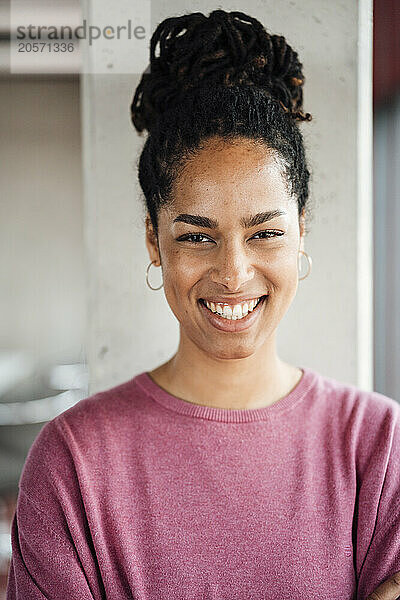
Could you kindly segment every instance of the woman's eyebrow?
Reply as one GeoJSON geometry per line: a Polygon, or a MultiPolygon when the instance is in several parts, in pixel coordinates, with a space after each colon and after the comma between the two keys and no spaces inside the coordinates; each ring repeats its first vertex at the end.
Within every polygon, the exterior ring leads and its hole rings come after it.
{"type": "Polygon", "coordinates": [[[246,228],[255,227],[253,226],[259,225],[276,217],[280,216],[287,215],[286,211],[276,209],[269,211],[261,212],[249,217],[245,217],[240,220],[241,225],[246,228]]]}
{"type": "MultiPolygon", "coordinates": [[[[261,212],[248,217],[242,217],[240,220],[240,224],[245,228],[249,228],[263,223],[276,217],[288,214],[284,211],[275,209],[273,210],[261,212]]],[[[218,228],[218,221],[204,216],[183,213],[174,218],[173,222],[181,222],[200,227],[214,229],[218,228]]]]}
{"type": "Polygon", "coordinates": [[[180,214],[175,218],[174,218],[173,222],[182,222],[190,224],[196,226],[206,228],[214,229],[218,227],[218,222],[215,220],[208,217],[197,215],[184,214],[180,214]]]}

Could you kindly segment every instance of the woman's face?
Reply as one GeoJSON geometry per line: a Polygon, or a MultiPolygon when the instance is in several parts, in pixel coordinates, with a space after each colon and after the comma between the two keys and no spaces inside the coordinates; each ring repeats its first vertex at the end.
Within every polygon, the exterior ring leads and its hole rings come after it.
{"type": "Polygon", "coordinates": [[[284,176],[273,151],[244,139],[227,142],[214,138],[205,143],[198,155],[189,162],[175,184],[173,203],[160,209],[158,223],[158,248],[148,216],[146,242],[151,260],[161,263],[166,299],[180,324],[181,334],[210,356],[218,358],[245,358],[273,339],[273,334],[296,294],[298,283],[298,253],[302,246],[304,230],[304,216],[299,223],[297,201],[289,194],[284,176]],[[261,302],[251,311],[252,304],[248,300],[262,298],[261,302]],[[223,318],[230,315],[230,309],[235,319],[223,318]],[[203,302],[209,301],[209,309],[203,302]]]}

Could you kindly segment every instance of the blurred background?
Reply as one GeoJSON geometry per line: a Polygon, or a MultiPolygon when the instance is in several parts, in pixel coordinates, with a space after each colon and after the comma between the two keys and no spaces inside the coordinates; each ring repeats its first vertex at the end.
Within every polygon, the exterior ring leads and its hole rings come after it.
{"type": "MultiPolygon", "coordinates": [[[[1,193],[0,210],[0,522],[0,600],[5,597],[5,587],[11,549],[9,532],[18,490],[18,480],[28,451],[43,424],[88,395],[89,378],[86,348],[87,307],[85,281],[84,211],[81,136],[81,88],[79,75],[63,71],[58,74],[10,74],[9,63],[10,28],[7,4],[0,4],[0,111],[2,142],[0,152],[1,193]]],[[[399,401],[400,397],[400,237],[400,19],[400,3],[396,0],[376,0],[374,4],[373,85],[374,143],[374,389],[399,401]]],[[[59,2],[64,23],[77,24],[80,18],[79,2],[59,2]]]]}

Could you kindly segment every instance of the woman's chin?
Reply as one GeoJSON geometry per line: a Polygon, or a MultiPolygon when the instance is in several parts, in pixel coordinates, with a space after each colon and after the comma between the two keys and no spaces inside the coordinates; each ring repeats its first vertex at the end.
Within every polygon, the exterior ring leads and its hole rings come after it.
{"type": "Polygon", "coordinates": [[[203,348],[209,357],[217,359],[231,360],[247,358],[255,353],[256,349],[254,345],[244,344],[242,345],[238,345],[235,347],[232,346],[228,347],[218,347],[214,346],[211,350],[209,347],[203,348]]]}

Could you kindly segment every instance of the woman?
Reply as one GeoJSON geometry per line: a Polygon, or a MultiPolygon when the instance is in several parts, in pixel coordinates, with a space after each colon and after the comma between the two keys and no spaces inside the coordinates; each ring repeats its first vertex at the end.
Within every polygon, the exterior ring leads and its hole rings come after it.
{"type": "Polygon", "coordinates": [[[310,120],[302,105],[303,72],[298,57],[282,37],[270,35],[258,21],[243,13],[214,10],[209,17],[196,13],[163,21],[152,35],[150,71],[143,74],[130,110],[135,129],[149,132],[140,158],[139,177],[147,206],[146,239],[150,260],[146,276],[151,289],[162,288],[181,329],[177,353],[165,363],[122,384],[85,399],[44,426],[31,449],[21,476],[17,509],[12,528],[13,553],[7,598],[97,599],[285,599],[364,599],[378,587],[376,598],[397,598],[396,572],[400,570],[399,508],[400,504],[400,430],[397,401],[323,376],[312,369],[287,364],[276,353],[276,329],[296,294],[298,282],[310,273],[311,259],[304,250],[309,176],[298,122],[310,120]],[[150,266],[162,266],[162,285],[154,286],[150,281],[150,266]],[[299,257],[308,258],[307,274],[299,278],[299,257]]]}

